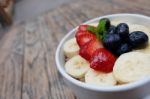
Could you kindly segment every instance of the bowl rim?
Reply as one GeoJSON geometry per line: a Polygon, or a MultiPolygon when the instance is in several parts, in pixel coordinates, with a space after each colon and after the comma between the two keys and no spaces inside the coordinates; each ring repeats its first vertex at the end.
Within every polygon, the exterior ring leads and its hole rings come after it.
{"type": "MultiPolygon", "coordinates": [[[[57,48],[55,55],[55,60],[57,67],[58,71],[60,72],[62,76],[73,84],[79,87],[80,87],[90,90],[96,91],[111,92],[122,91],[131,90],[140,86],[144,85],[148,83],[150,83],[150,79],[144,79],[137,81],[136,81],[132,83],[122,85],[116,86],[105,87],[99,86],[98,87],[95,85],[86,84],[86,83],[79,81],[73,78],[65,72],[65,71],[61,65],[59,61],[59,53],[64,41],[68,38],[68,35],[69,37],[72,33],[73,32],[79,27],[77,25],[77,27],[73,29],[65,35],[61,41],[60,42],[57,48]]],[[[140,17],[150,20],[150,17],[143,15],[137,14],[121,13],[120,14],[116,14],[101,16],[90,20],[82,24],[87,24],[95,21],[105,17],[109,17],[107,18],[118,16],[125,16],[140,17]]]]}

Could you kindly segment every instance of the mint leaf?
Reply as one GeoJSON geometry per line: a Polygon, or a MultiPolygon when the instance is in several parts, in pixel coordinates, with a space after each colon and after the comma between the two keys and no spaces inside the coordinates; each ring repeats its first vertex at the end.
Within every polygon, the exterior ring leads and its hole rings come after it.
{"type": "Polygon", "coordinates": [[[104,18],[100,20],[98,25],[96,29],[96,31],[98,34],[100,38],[100,39],[104,39],[103,38],[105,35],[107,31],[110,26],[110,22],[109,19],[105,18],[104,18]]]}
{"type": "Polygon", "coordinates": [[[96,28],[92,26],[88,26],[87,29],[89,31],[95,34],[97,38],[101,40],[102,39],[104,38],[105,34],[106,34],[108,29],[110,26],[110,20],[108,18],[104,18],[100,20],[99,19],[99,23],[97,27],[96,28]]]}
{"type": "Polygon", "coordinates": [[[92,26],[88,26],[87,29],[89,31],[95,34],[96,34],[96,29],[92,26]]]}

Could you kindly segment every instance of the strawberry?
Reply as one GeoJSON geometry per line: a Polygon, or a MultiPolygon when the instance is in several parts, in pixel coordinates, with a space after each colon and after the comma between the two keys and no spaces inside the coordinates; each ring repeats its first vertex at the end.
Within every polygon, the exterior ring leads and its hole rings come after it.
{"type": "Polygon", "coordinates": [[[87,27],[90,25],[80,25],[78,29],[78,31],[87,31],[87,27]]]}
{"type": "MultiPolygon", "coordinates": [[[[87,29],[87,27],[91,26],[89,25],[80,25],[75,35],[77,37],[80,35],[85,33],[88,32],[87,29]]],[[[93,27],[92,25],[91,27],[93,27]]],[[[95,26],[94,28],[96,28],[95,26]]]]}
{"type": "Polygon", "coordinates": [[[86,59],[86,60],[90,61],[91,57],[93,53],[96,49],[101,48],[103,47],[101,42],[96,39],[92,40],[91,41],[87,43],[83,46],[80,48],[79,55],[86,59]]]}
{"type": "Polygon", "coordinates": [[[93,34],[87,31],[85,33],[81,34],[77,37],[76,36],[76,40],[79,46],[81,47],[92,40],[95,40],[96,38],[97,37],[93,34]]]}
{"type": "Polygon", "coordinates": [[[90,67],[95,70],[108,73],[108,72],[112,72],[114,64],[116,60],[116,57],[110,52],[104,48],[100,48],[96,50],[92,55],[90,63],[90,67]]]}
{"type": "Polygon", "coordinates": [[[80,35],[85,34],[89,31],[77,31],[75,35],[75,36],[77,39],[80,35]]]}

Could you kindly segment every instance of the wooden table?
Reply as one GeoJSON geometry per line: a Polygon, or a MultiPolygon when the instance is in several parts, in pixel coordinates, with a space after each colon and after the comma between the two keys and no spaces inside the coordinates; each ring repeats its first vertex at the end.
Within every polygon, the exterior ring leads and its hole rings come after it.
{"type": "Polygon", "coordinates": [[[66,33],[73,28],[78,25],[92,18],[103,15],[115,13],[127,13],[125,12],[134,13],[138,13],[148,15],[150,15],[150,4],[149,0],[125,0],[110,0],[86,0],[86,2],[78,0],[79,1],[70,2],[69,4],[65,4],[58,8],[45,13],[45,14],[20,23],[12,26],[9,30],[5,32],[1,32],[0,39],[0,99],[75,99],[75,97],[72,93],[70,89],[65,85],[61,77],[56,68],[55,59],[54,59],[56,48],[59,42],[66,33]]]}

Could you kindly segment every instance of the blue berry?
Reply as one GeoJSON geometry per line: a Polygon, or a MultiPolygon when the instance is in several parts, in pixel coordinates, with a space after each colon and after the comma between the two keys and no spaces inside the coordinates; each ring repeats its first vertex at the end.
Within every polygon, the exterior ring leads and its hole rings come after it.
{"type": "Polygon", "coordinates": [[[126,39],[128,37],[129,33],[129,28],[127,24],[125,23],[121,23],[117,25],[116,29],[116,33],[118,33],[122,39],[126,39]]]}
{"type": "Polygon", "coordinates": [[[108,30],[107,32],[108,34],[112,34],[116,33],[115,29],[116,31],[116,27],[115,26],[111,26],[108,30]]]}
{"type": "Polygon", "coordinates": [[[139,31],[135,31],[129,34],[129,42],[134,48],[141,47],[139,46],[143,45],[147,43],[149,39],[147,35],[148,34],[143,33],[145,32],[139,31]]]}
{"type": "Polygon", "coordinates": [[[111,51],[113,51],[117,49],[120,45],[121,43],[121,39],[119,35],[117,34],[106,34],[103,39],[103,44],[105,47],[106,48],[111,51]]]}
{"type": "Polygon", "coordinates": [[[132,50],[132,48],[128,43],[124,43],[122,44],[118,47],[118,48],[115,53],[118,57],[119,56],[124,53],[126,53],[132,50]]]}

